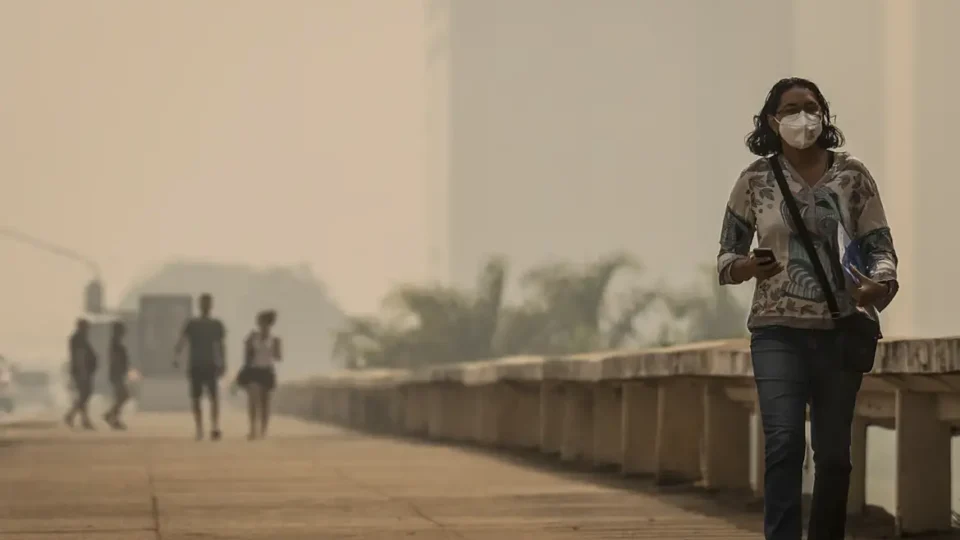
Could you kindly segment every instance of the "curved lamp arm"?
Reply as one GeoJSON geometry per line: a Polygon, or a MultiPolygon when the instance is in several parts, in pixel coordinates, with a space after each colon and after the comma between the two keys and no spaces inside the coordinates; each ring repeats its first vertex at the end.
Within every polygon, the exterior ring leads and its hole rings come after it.
{"type": "Polygon", "coordinates": [[[93,272],[95,279],[99,280],[101,273],[99,265],[94,261],[88,257],[69,249],[26,234],[8,227],[0,227],[0,236],[5,236],[43,251],[84,264],[93,272]]]}

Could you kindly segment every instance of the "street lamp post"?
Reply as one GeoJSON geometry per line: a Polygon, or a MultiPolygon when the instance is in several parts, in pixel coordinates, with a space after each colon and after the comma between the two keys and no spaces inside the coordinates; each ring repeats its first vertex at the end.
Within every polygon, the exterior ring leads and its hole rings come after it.
{"type": "Polygon", "coordinates": [[[0,227],[0,236],[4,236],[24,244],[57,256],[81,263],[88,267],[93,274],[93,278],[86,286],[84,290],[84,308],[86,312],[97,314],[104,313],[103,299],[104,293],[100,268],[98,264],[90,258],[70,249],[52,243],[32,236],[9,227],[0,227]]]}

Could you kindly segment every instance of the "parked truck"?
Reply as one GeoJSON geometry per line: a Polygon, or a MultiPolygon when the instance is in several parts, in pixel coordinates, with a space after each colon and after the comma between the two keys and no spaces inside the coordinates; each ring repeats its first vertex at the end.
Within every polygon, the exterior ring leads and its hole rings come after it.
{"type": "MultiPolygon", "coordinates": [[[[137,346],[131,360],[141,376],[139,392],[139,410],[163,411],[184,410],[189,408],[188,390],[182,370],[173,366],[175,358],[174,350],[185,325],[192,315],[192,299],[189,295],[175,294],[142,295],[139,302],[137,346]]],[[[182,367],[184,358],[180,358],[182,367]]]]}

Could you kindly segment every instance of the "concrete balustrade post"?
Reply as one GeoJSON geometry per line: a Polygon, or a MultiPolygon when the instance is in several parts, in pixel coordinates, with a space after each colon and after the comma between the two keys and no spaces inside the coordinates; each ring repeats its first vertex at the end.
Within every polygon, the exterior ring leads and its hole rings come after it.
{"type": "Polygon", "coordinates": [[[342,417],[345,406],[343,399],[346,390],[339,388],[328,388],[330,407],[327,415],[330,422],[339,425],[343,423],[342,417]]]}
{"type": "Polygon", "coordinates": [[[701,441],[703,421],[703,397],[702,383],[696,380],[684,378],[667,378],[659,380],[658,391],[657,425],[655,475],[658,484],[667,484],[693,482],[701,480],[701,441]]]}
{"type": "Polygon", "coordinates": [[[702,465],[704,486],[711,489],[750,488],[750,410],[743,405],[732,401],[726,394],[724,381],[708,381],[703,388],[703,446],[704,452],[702,465]]]}
{"type": "Polygon", "coordinates": [[[332,412],[334,408],[334,402],[332,390],[326,387],[321,387],[314,398],[319,400],[319,418],[323,421],[332,423],[333,419],[332,412]]]}
{"type": "Polygon", "coordinates": [[[539,405],[540,409],[540,437],[539,445],[542,452],[550,454],[559,454],[562,446],[564,418],[565,414],[565,404],[562,385],[554,381],[543,381],[540,387],[539,405]]]}
{"type": "Polygon", "coordinates": [[[395,387],[388,389],[390,405],[389,419],[390,423],[390,431],[393,433],[402,433],[405,423],[404,419],[405,415],[405,402],[403,390],[395,387]]]}
{"type": "Polygon", "coordinates": [[[474,396],[477,392],[477,387],[458,385],[453,388],[451,393],[452,417],[452,435],[453,439],[461,442],[466,442],[472,439],[473,432],[474,419],[476,416],[476,400],[474,396]]]}
{"type": "Polygon", "coordinates": [[[443,413],[444,437],[449,440],[459,441],[464,427],[462,424],[466,413],[465,404],[463,397],[464,386],[456,383],[449,383],[444,386],[444,390],[442,394],[443,413]]]}
{"type": "Polygon", "coordinates": [[[492,446],[496,444],[499,439],[499,429],[500,401],[497,397],[501,387],[497,384],[487,384],[479,387],[475,397],[477,414],[476,427],[478,440],[481,444],[492,446]]]}
{"type": "Polygon", "coordinates": [[[936,394],[898,390],[896,396],[896,488],[896,526],[898,534],[909,535],[934,532],[949,531],[952,525],[951,484],[951,435],[949,426],[940,420],[936,394]]]}
{"type": "Polygon", "coordinates": [[[519,409],[520,401],[519,390],[516,386],[509,383],[497,383],[495,396],[498,403],[495,408],[496,416],[496,437],[495,444],[500,447],[507,448],[517,447],[522,435],[517,429],[517,424],[513,419],[523,413],[519,409]]]}
{"type": "Polygon", "coordinates": [[[867,453],[867,435],[868,423],[865,418],[857,416],[853,422],[851,433],[851,448],[850,446],[852,468],[850,478],[850,486],[848,492],[848,515],[858,515],[864,512],[866,505],[866,479],[867,469],[866,465],[867,453]]]}
{"type": "Polygon", "coordinates": [[[444,439],[444,427],[443,393],[445,390],[444,385],[439,383],[432,383],[427,386],[426,391],[427,435],[433,439],[444,439]]]}
{"type": "Polygon", "coordinates": [[[592,410],[593,436],[591,453],[594,464],[599,466],[610,465],[620,465],[623,459],[621,446],[622,436],[622,392],[621,388],[612,384],[597,384],[592,387],[592,410]]]}
{"type": "Polygon", "coordinates": [[[327,408],[326,407],[325,417],[327,421],[337,424],[341,422],[339,415],[340,413],[342,390],[334,388],[327,388],[325,391],[326,396],[325,400],[327,408]]]}
{"type": "Polygon", "coordinates": [[[427,387],[424,385],[410,385],[404,389],[405,398],[404,399],[404,424],[406,433],[420,435],[427,433],[427,413],[426,409],[427,399],[427,387]]]}
{"type": "Polygon", "coordinates": [[[320,388],[320,418],[326,422],[335,422],[335,417],[334,413],[336,404],[335,394],[333,390],[327,387],[320,388]]]}
{"type": "Polygon", "coordinates": [[[274,400],[274,409],[278,412],[285,414],[292,414],[296,416],[303,416],[299,402],[301,398],[300,394],[305,389],[297,388],[288,388],[282,389],[275,394],[277,394],[274,400]]]}
{"type": "Polygon", "coordinates": [[[338,389],[339,398],[342,405],[339,421],[342,425],[348,426],[352,426],[356,408],[356,404],[354,398],[355,390],[351,388],[344,388],[342,389],[338,389]]]}
{"type": "Polygon", "coordinates": [[[348,389],[348,404],[349,402],[348,424],[352,427],[361,429],[366,427],[367,421],[368,398],[366,389],[348,389]]]}
{"type": "Polygon", "coordinates": [[[623,382],[622,391],[621,430],[621,444],[620,448],[622,472],[629,475],[646,475],[655,473],[655,458],[658,410],[658,389],[646,382],[623,382]]]}
{"type": "Polygon", "coordinates": [[[372,389],[362,388],[354,393],[354,400],[359,404],[362,415],[356,409],[354,412],[354,426],[364,430],[379,431],[379,405],[378,392],[372,389]]]}
{"type": "Polygon", "coordinates": [[[335,419],[338,425],[348,425],[350,414],[350,391],[346,388],[337,388],[335,391],[336,399],[335,419]]]}
{"type": "Polygon", "coordinates": [[[376,389],[371,389],[366,391],[367,416],[365,420],[365,424],[367,428],[373,431],[385,433],[389,433],[392,428],[390,390],[377,387],[376,389]]]}
{"type": "Polygon", "coordinates": [[[584,384],[570,383],[565,385],[564,392],[564,413],[563,434],[561,448],[561,459],[565,461],[592,460],[593,433],[592,392],[584,384]]]}
{"type": "Polygon", "coordinates": [[[540,422],[540,394],[539,387],[517,383],[502,383],[501,397],[500,420],[502,426],[500,444],[505,447],[525,449],[533,449],[539,447],[540,422]]]}
{"type": "Polygon", "coordinates": [[[523,411],[522,424],[522,428],[524,436],[522,443],[523,448],[530,449],[540,449],[540,436],[542,428],[543,419],[541,415],[540,399],[541,391],[539,382],[532,384],[524,384],[522,388],[521,401],[521,407],[523,411]]]}
{"type": "Polygon", "coordinates": [[[302,390],[306,395],[307,405],[308,409],[307,417],[313,420],[323,420],[324,397],[326,393],[325,389],[321,388],[311,388],[309,387],[302,390]]]}

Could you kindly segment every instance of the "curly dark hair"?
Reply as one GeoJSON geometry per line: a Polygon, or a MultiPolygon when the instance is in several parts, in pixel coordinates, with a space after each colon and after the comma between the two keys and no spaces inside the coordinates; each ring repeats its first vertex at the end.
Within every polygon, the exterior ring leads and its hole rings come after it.
{"type": "Polygon", "coordinates": [[[792,88],[799,87],[810,90],[814,95],[820,107],[822,114],[823,130],[815,144],[825,149],[831,149],[843,146],[845,142],[844,136],[840,129],[832,124],[829,105],[816,83],[806,79],[793,77],[780,80],[771,88],[759,113],[754,118],[754,130],[746,136],[746,145],[753,154],[763,157],[782,152],[782,142],[779,134],[770,127],[768,118],[775,115],[783,94],[792,88]]]}

